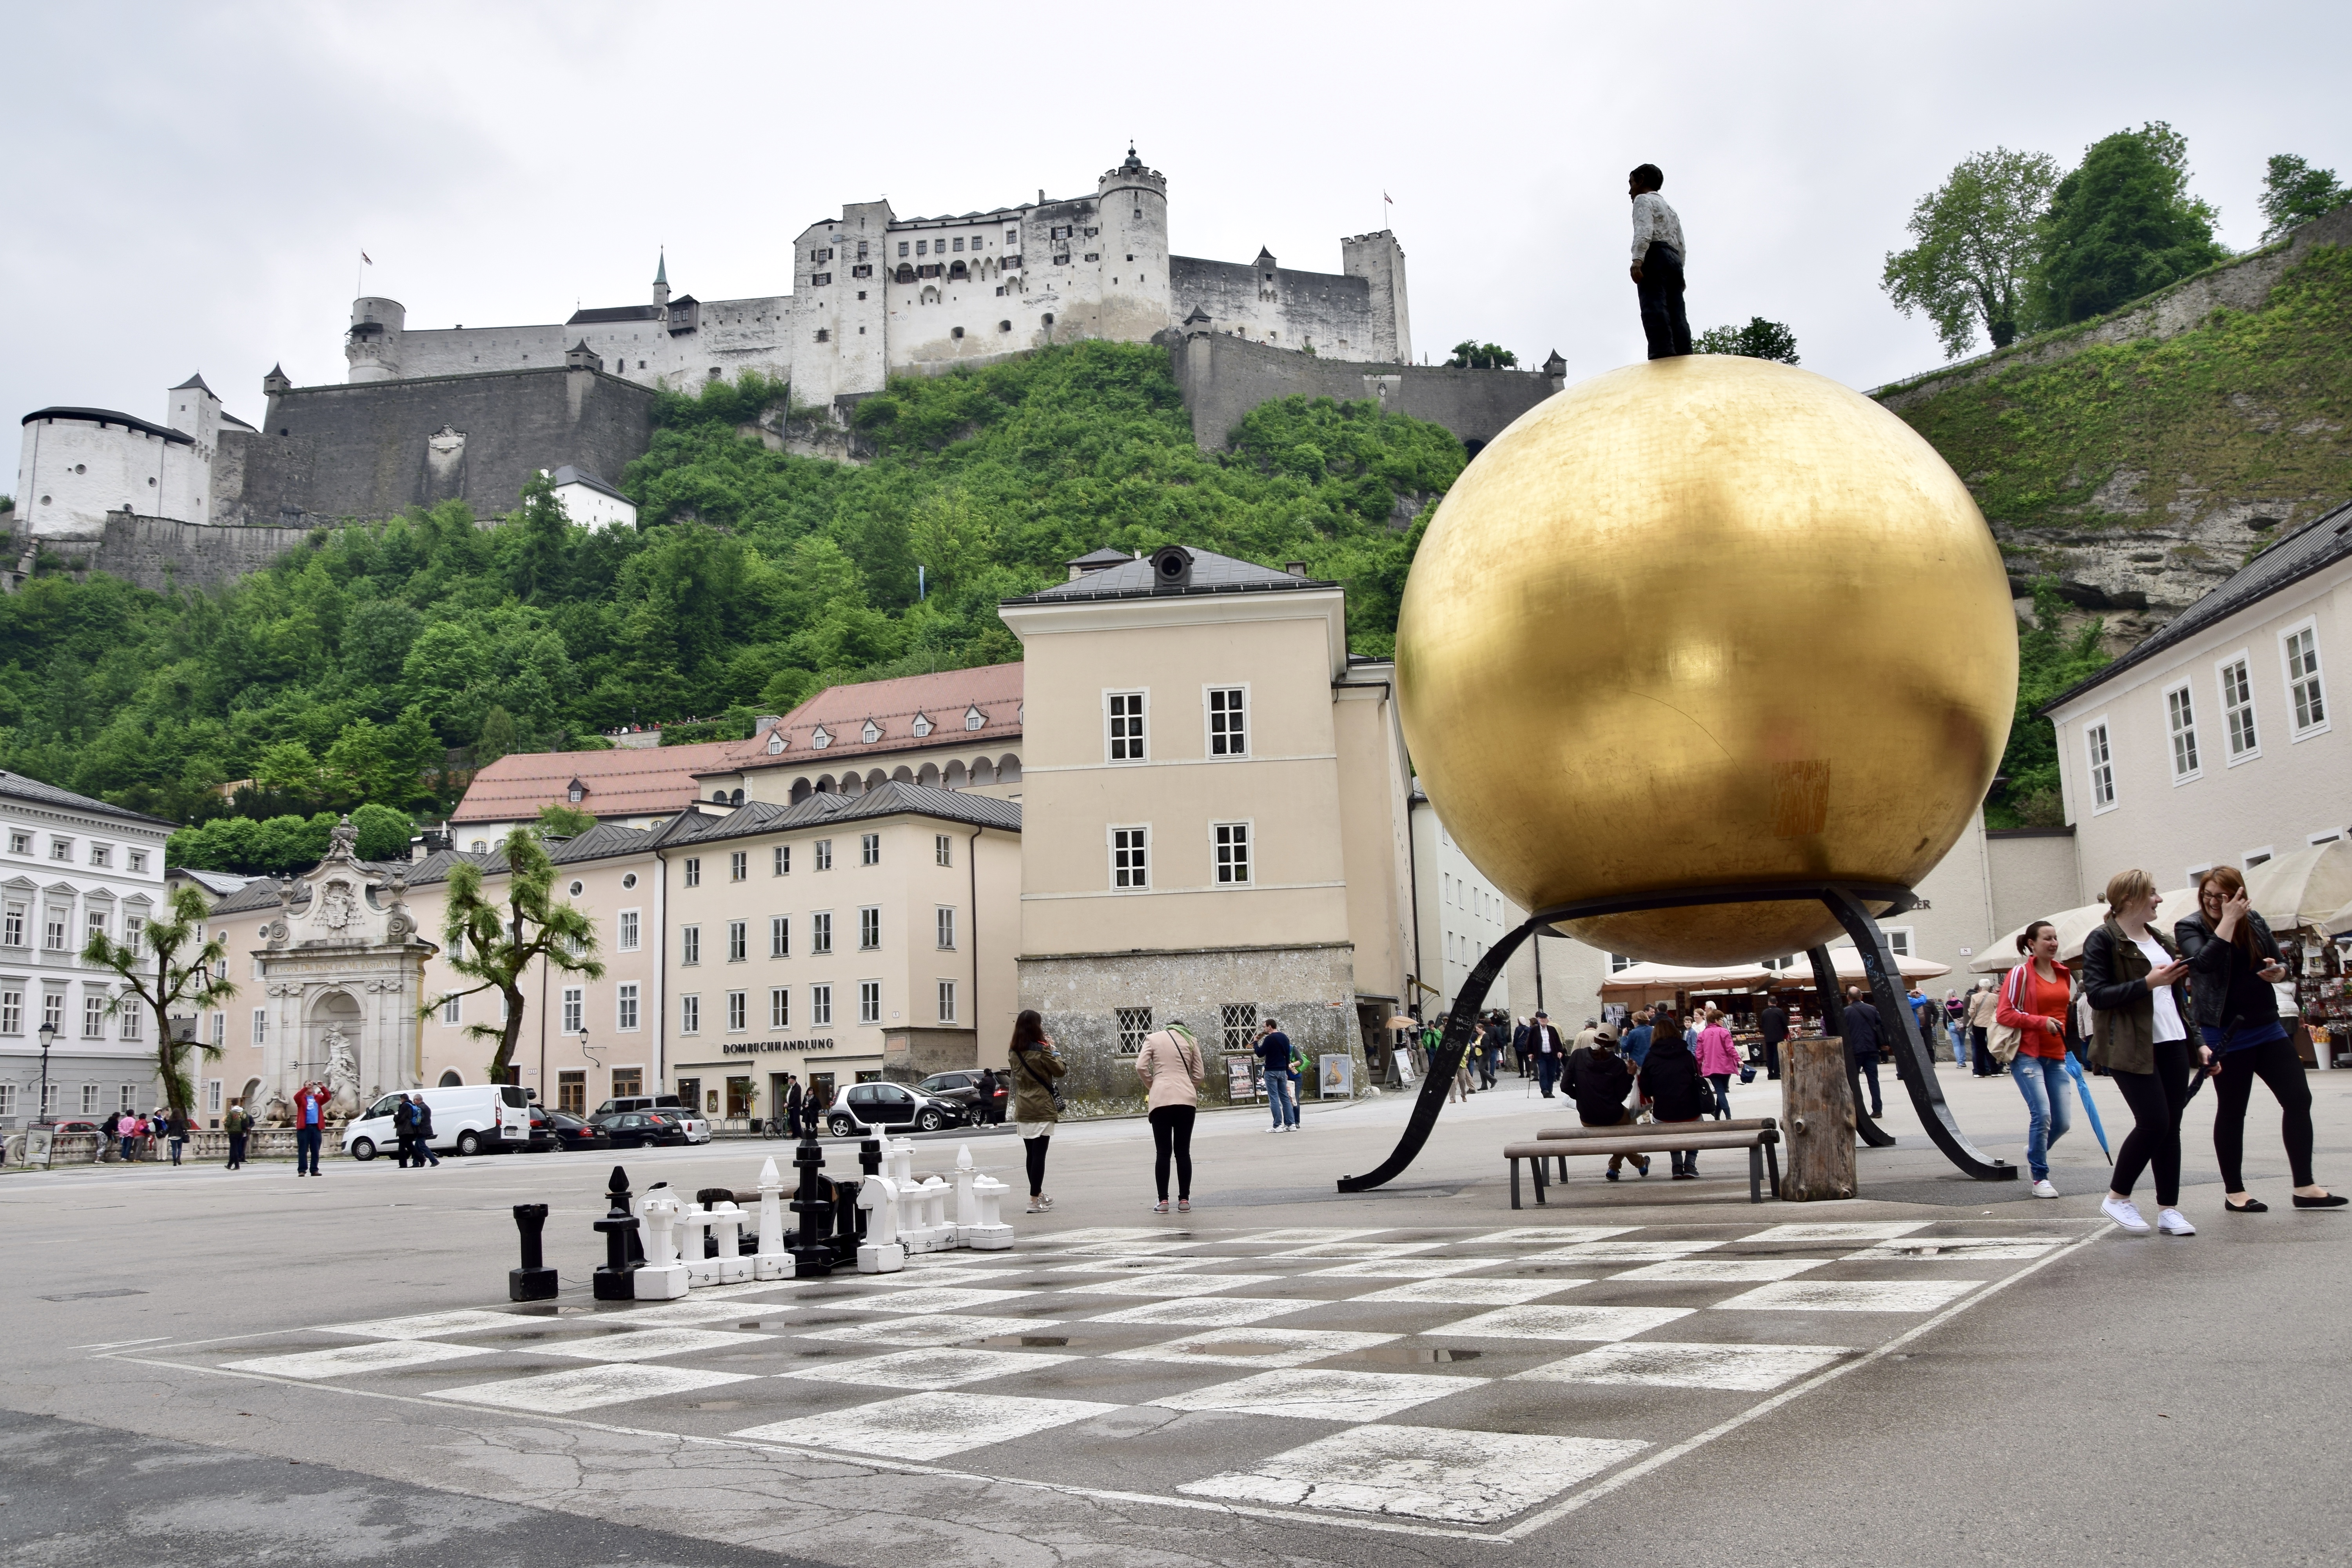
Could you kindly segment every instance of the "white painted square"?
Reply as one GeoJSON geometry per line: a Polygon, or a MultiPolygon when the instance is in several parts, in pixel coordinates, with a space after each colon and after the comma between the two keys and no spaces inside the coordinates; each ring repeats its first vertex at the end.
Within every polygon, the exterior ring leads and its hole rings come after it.
{"type": "Polygon", "coordinates": [[[1573,1245],[1552,1250],[1527,1255],[1523,1261],[1568,1262],[1583,1264],[1641,1263],[1675,1260],[1725,1245],[1717,1240],[1652,1241],[1616,1241],[1606,1240],[1573,1245]]]}
{"type": "Polygon", "coordinates": [[[1631,1338],[1692,1314],[1693,1309],[1524,1305],[1510,1307],[1426,1331],[1429,1335],[1449,1338],[1488,1337],[1596,1341],[1609,1342],[1631,1338]]]}
{"type": "Polygon", "coordinates": [[[769,1335],[677,1327],[656,1327],[618,1334],[606,1334],[539,1343],[530,1347],[535,1352],[607,1362],[636,1362],[671,1355],[724,1349],[773,1347],[777,1342],[769,1335]]]}
{"type": "Polygon", "coordinates": [[[1203,1268],[1217,1260],[1210,1258],[1171,1258],[1154,1256],[1130,1257],[1102,1257],[1076,1263],[1055,1265],[1048,1271],[1058,1274],[1109,1274],[1166,1272],[1178,1272],[1203,1268]]]}
{"type": "Polygon", "coordinates": [[[1034,1290],[929,1287],[894,1291],[883,1291],[852,1300],[824,1303],[852,1310],[919,1314],[953,1313],[974,1308],[989,1308],[1036,1294],[1034,1290]]]}
{"type": "Polygon", "coordinates": [[[1290,1247],[1304,1247],[1354,1240],[1382,1234],[1391,1227],[1351,1228],[1333,1227],[1288,1227],[1258,1232],[1230,1238],[1234,1244],[1249,1246],[1276,1245],[1290,1247]]]}
{"type": "Polygon", "coordinates": [[[304,1380],[311,1380],[417,1366],[492,1353],[488,1348],[454,1345],[425,1340],[381,1340],[324,1350],[262,1357],[226,1363],[227,1369],[304,1380]]]}
{"type": "Polygon", "coordinates": [[[1522,1304],[1592,1282],[1582,1279],[1557,1278],[1545,1279],[1443,1279],[1416,1281],[1352,1299],[1357,1301],[1484,1306],[1507,1306],[1522,1304]]]}
{"type": "Polygon", "coordinates": [[[1152,1273],[1106,1279],[1100,1283],[1072,1287],[1056,1293],[1089,1295],[1149,1297],[1156,1298],[1208,1295],[1225,1290],[1278,1280],[1282,1276],[1260,1274],[1214,1274],[1152,1273]]]}
{"type": "Polygon", "coordinates": [[[1612,1343],[1517,1374],[1517,1381],[1558,1382],[1763,1392],[1829,1366],[1853,1352],[1841,1347],[1638,1342],[1612,1343]]]}
{"type": "Polygon", "coordinates": [[[1084,1321],[1097,1322],[1177,1325],[1195,1327],[1224,1327],[1244,1325],[1329,1303],[1308,1300],[1284,1300],[1208,1296],[1166,1299],[1089,1317],[1084,1321]]]}
{"type": "Polygon", "coordinates": [[[1496,1258],[1452,1259],[1420,1258],[1402,1258],[1375,1261],[1361,1261],[1310,1270],[1306,1277],[1385,1279],[1441,1278],[1499,1266],[1504,1260],[1496,1258]]]}
{"type": "Polygon", "coordinates": [[[910,1394],[873,1404],[752,1427],[731,1434],[739,1438],[922,1461],[1025,1436],[1122,1409],[1114,1404],[943,1392],[910,1394]]]}
{"type": "Polygon", "coordinates": [[[1311,1362],[1385,1344],[1402,1336],[1395,1334],[1236,1327],[1223,1328],[1113,1353],[1104,1359],[1114,1359],[1271,1368],[1300,1366],[1311,1362]]]}
{"type": "Polygon", "coordinates": [[[689,1368],[631,1364],[610,1364],[565,1369],[546,1374],[470,1385],[436,1392],[430,1396],[509,1410],[560,1415],[642,1399],[687,1393],[751,1379],[752,1374],[723,1373],[689,1368]]]}
{"type": "Polygon", "coordinates": [[[934,1348],[904,1351],[872,1358],[831,1363],[777,1374],[783,1378],[916,1391],[937,1391],[1038,1369],[1078,1358],[1069,1354],[934,1348]]]}
{"type": "Polygon", "coordinates": [[[1087,1256],[1149,1258],[1197,1251],[1203,1244],[1197,1239],[1187,1240],[1115,1241],[1088,1244],[1060,1249],[1065,1254],[1087,1256]]]}
{"type": "Polygon", "coordinates": [[[712,1300],[792,1290],[799,1287],[824,1284],[822,1279],[802,1280],[787,1279],[747,1282],[726,1285],[691,1287],[688,1300],[712,1300]]]}
{"type": "Polygon", "coordinates": [[[1845,1256],[1844,1261],[2004,1259],[2027,1259],[2038,1258],[2072,1239],[2061,1237],[1914,1237],[1885,1241],[1845,1256]]]}
{"type": "Polygon", "coordinates": [[[1755,1259],[1693,1258],[1658,1263],[1626,1270],[1612,1277],[1616,1280],[1709,1283],[1752,1282],[1781,1280],[1825,1265],[1826,1259],[1777,1258],[1755,1259]]]}
{"type": "Polygon", "coordinates": [[[1459,1245],[1498,1245],[1510,1246],[1551,1245],[1561,1246],[1608,1239],[1625,1235],[1639,1227],[1617,1226],[1535,1226],[1507,1228],[1465,1238],[1459,1245]]]}
{"type": "Polygon", "coordinates": [[[456,1310],[444,1311],[328,1326],[317,1331],[384,1339],[409,1340],[495,1329],[512,1329],[540,1321],[523,1314],[474,1310],[456,1310]]]}
{"type": "Polygon", "coordinates": [[[599,1314],[592,1321],[600,1323],[624,1323],[636,1325],[674,1325],[737,1320],[791,1310],[787,1305],[737,1302],[697,1300],[692,1297],[636,1308],[625,1311],[599,1314]]]}
{"type": "Polygon", "coordinates": [[[971,1315],[930,1315],[890,1318],[853,1325],[802,1332],[797,1337],[821,1341],[927,1347],[1011,1335],[1031,1334],[1057,1325],[1048,1321],[971,1315]]]}
{"type": "Polygon", "coordinates": [[[1523,1511],[1648,1447],[1641,1440],[1550,1436],[1377,1425],[1334,1435],[1258,1461],[1251,1468],[1178,1487],[1181,1494],[1234,1501],[1311,1507],[1473,1525],[1492,1524],[1523,1511]]]}
{"type": "Polygon", "coordinates": [[[1812,1222],[1778,1225],[1743,1238],[1744,1242],[1821,1242],[1871,1241],[1891,1239],[1927,1228],[1931,1222],[1812,1222]]]}
{"type": "Polygon", "coordinates": [[[1448,1244],[1442,1242],[1402,1243],[1358,1242],[1329,1242],[1264,1255],[1282,1258],[1338,1258],[1359,1259],[1399,1258],[1414,1254],[1435,1251],[1448,1244]]]}
{"type": "Polygon", "coordinates": [[[1301,1368],[1275,1371],[1152,1400],[1154,1405],[1182,1411],[1212,1411],[1358,1423],[1374,1421],[1451,1394],[1468,1392],[1484,1384],[1482,1379],[1407,1373],[1374,1373],[1331,1369],[1301,1368]]]}
{"type": "Polygon", "coordinates": [[[1760,1287],[1715,1304],[1716,1310],[1918,1313],[1936,1310],[1982,1284],[1981,1280],[1938,1280],[1849,1281],[1790,1281],[1760,1287]]]}

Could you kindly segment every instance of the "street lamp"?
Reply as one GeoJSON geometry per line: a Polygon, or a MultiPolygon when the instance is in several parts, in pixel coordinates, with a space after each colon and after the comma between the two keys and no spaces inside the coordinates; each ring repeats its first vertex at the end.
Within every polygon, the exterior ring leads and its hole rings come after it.
{"type": "Polygon", "coordinates": [[[48,1074],[48,1056],[58,1031],[55,1025],[46,1020],[37,1029],[41,1054],[41,1077],[38,1117],[42,1124],[54,1125],[49,1102],[48,1074]]]}

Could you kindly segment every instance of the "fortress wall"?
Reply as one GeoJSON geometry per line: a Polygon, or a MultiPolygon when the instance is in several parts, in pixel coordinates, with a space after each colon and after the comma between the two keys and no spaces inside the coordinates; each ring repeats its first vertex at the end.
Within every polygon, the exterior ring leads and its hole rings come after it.
{"type": "Polygon", "coordinates": [[[1380,357],[1382,336],[1374,321],[1371,281],[1366,278],[1175,257],[1170,258],[1171,324],[1178,324],[1197,307],[1212,317],[1211,331],[1226,335],[1238,328],[1245,340],[1264,344],[1271,331],[1275,347],[1296,353],[1309,346],[1322,358],[1368,362],[1380,357]]]}
{"type": "Polygon", "coordinates": [[[1171,331],[1159,339],[1171,348],[1176,378],[1192,416],[1195,440],[1204,450],[1226,450],[1232,431],[1250,410],[1269,400],[1294,395],[1380,402],[1384,410],[1441,424],[1469,444],[1489,442],[1519,416],[1560,388],[1559,383],[1538,373],[1371,363],[1328,359],[1210,332],[1182,337],[1171,331]]]}
{"type": "MultiPolygon", "coordinates": [[[[306,546],[307,529],[280,527],[222,527],[118,511],[106,515],[101,530],[66,535],[41,534],[38,541],[45,553],[75,564],[78,576],[99,570],[156,592],[212,587],[265,568],[286,552],[306,546]]],[[[11,557],[27,542],[19,536],[7,542],[11,557]]]]}

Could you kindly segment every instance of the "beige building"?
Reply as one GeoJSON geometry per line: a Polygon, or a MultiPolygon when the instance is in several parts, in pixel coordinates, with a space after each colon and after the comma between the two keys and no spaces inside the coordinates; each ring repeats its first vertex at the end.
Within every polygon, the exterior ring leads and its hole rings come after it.
{"type": "Polygon", "coordinates": [[[657,839],[666,889],[668,1082],[719,1120],[772,1115],[787,1072],[829,1101],[836,1087],[887,1075],[910,1079],[950,1068],[1003,1064],[1015,1007],[1014,936],[1021,871],[1021,806],[984,796],[888,781],[853,797],[826,793],[795,805],[696,805],[676,816],[657,839]]]}
{"type": "Polygon", "coordinates": [[[1341,587],[1220,555],[1169,546],[1146,558],[1082,557],[1067,582],[1001,605],[1000,616],[1024,645],[1028,737],[1024,809],[1053,829],[1032,838],[1022,859],[1019,1000],[1045,1015],[1047,1031],[1073,1059],[1075,1095],[1129,1097],[1135,1085],[1125,1065],[1150,1028],[1181,1016],[1211,1048],[1244,1047],[1258,1020],[1273,1016],[1311,1055],[1363,1058],[1386,1039],[1380,1023],[1402,1004],[1412,942],[1407,782],[1390,664],[1349,655],[1341,587]]]}
{"type": "Polygon", "coordinates": [[[2352,508],[2343,506],[2290,533],[2126,655],[2044,706],[2055,727],[2067,819],[2073,826],[2078,905],[2097,900],[2114,872],[2140,867],[2168,889],[2219,864],[2246,868],[2352,832],[2352,728],[2336,730],[2330,664],[2352,646],[2352,508]]]}

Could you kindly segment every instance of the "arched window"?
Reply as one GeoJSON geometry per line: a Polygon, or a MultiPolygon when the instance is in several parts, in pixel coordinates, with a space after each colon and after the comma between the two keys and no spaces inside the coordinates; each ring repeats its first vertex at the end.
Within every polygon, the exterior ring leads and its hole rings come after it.
{"type": "Polygon", "coordinates": [[[971,782],[975,787],[996,783],[993,765],[989,759],[983,757],[975,761],[972,764],[970,776],[971,782]]]}
{"type": "Polygon", "coordinates": [[[952,760],[946,767],[941,777],[942,787],[952,790],[963,787],[969,781],[969,775],[964,763],[960,760],[952,760]]]}
{"type": "Polygon", "coordinates": [[[730,805],[740,806],[744,803],[744,791],[739,787],[730,792],[730,805]]]}
{"type": "Polygon", "coordinates": [[[811,781],[804,776],[795,780],[792,787],[789,797],[790,803],[795,805],[803,803],[809,798],[813,792],[811,781]]]}
{"type": "Polygon", "coordinates": [[[1022,776],[1021,763],[1017,755],[1006,754],[998,761],[998,781],[1002,784],[1019,783],[1022,776]]]}
{"type": "Polygon", "coordinates": [[[447,1088],[463,1086],[463,1078],[459,1071],[453,1068],[443,1070],[438,1080],[438,1087],[447,1088]]]}
{"type": "Polygon", "coordinates": [[[915,783],[925,787],[937,787],[940,782],[940,773],[937,763],[926,763],[916,775],[915,783]]]}

